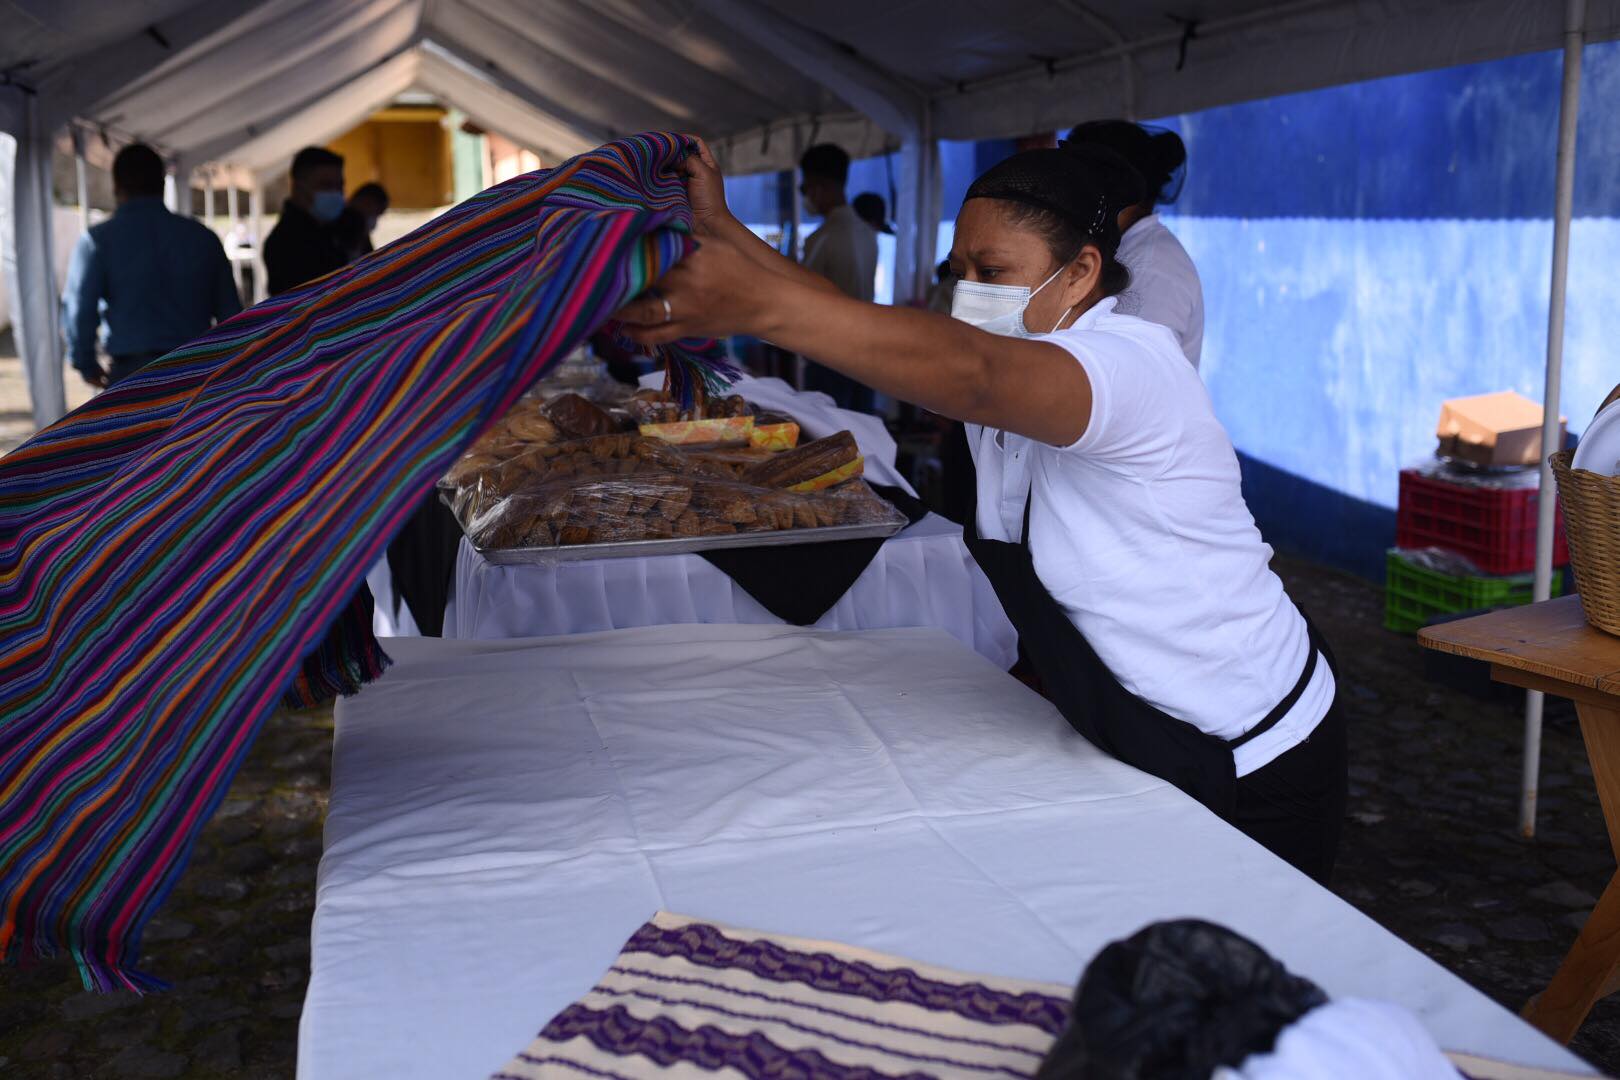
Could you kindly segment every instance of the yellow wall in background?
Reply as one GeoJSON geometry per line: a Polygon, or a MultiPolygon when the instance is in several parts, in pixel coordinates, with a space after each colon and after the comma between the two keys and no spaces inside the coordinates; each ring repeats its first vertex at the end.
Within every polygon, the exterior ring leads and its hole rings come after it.
{"type": "Polygon", "coordinates": [[[396,106],[378,112],[362,124],[329,143],[327,147],[345,158],[345,182],[349,193],[366,182],[378,182],[390,193],[391,209],[427,209],[446,205],[454,200],[450,137],[443,124],[445,110],[428,106],[396,106]]]}

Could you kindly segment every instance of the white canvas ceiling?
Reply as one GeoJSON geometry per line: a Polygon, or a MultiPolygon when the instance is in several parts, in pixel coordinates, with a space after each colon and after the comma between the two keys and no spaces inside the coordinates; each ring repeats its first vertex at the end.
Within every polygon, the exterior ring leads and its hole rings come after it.
{"type": "Polygon", "coordinates": [[[430,41],[401,52],[329,93],[320,96],[260,127],[264,131],[220,156],[230,163],[262,176],[282,170],[301,146],[328,142],[407,91],[417,90],[454,105],[476,124],[534,150],[547,163],[563,160],[599,144],[535,110],[430,41]]]}
{"type": "MultiPolygon", "coordinates": [[[[233,160],[246,145],[263,168],[269,130],[286,122],[339,115],[325,99],[364,100],[349,84],[380,87],[411,67],[443,77],[432,93],[500,100],[503,134],[522,125],[561,149],[650,128],[697,131],[720,144],[735,170],[787,166],[813,130],[869,152],[893,146],[926,116],[932,136],[959,139],[1009,136],[1063,127],[1099,115],[1154,116],[1359,79],[1558,47],[1564,6],[1557,0],[1197,0],[1172,3],[1129,0],[892,0],[821,0],[812,6],[793,0],[205,0],[0,0],[0,73],[37,93],[49,123],[75,117],[126,136],[146,139],[191,163],[233,160]],[[421,60],[427,42],[437,60],[421,60]]],[[[1589,41],[1620,34],[1620,4],[1598,1],[1588,13],[1589,41]]],[[[473,114],[472,100],[449,101],[473,114]]]]}

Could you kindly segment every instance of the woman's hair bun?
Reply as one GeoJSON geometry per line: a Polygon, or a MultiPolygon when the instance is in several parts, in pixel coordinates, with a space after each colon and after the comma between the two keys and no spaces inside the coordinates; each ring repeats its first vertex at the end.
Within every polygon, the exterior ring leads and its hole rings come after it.
{"type": "Polygon", "coordinates": [[[1171,191],[1171,183],[1187,161],[1186,147],[1178,133],[1170,129],[1146,126],[1120,119],[1088,121],[1076,126],[1060,144],[1063,148],[1102,147],[1121,155],[1140,174],[1148,193],[1142,201],[1171,202],[1179,190],[1171,191]]]}
{"type": "Polygon", "coordinates": [[[1186,163],[1187,155],[1184,142],[1178,133],[1169,129],[1162,129],[1150,135],[1150,146],[1155,154],[1157,164],[1167,176],[1186,163]]]}
{"type": "Polygon", "coordinates": [[[1115,211],[1143,202],[1150,194],[1149,183],[1136,165],[1125,155],[1112,148],[1098,144],[1065,143],[1059,147],[1070,159],[1080,165],[1106,194],[1115,211]]]}

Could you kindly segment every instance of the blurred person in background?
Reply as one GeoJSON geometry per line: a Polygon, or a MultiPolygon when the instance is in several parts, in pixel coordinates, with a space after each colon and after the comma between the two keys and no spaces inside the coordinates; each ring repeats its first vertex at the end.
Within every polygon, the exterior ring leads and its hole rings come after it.
{"type": "Polygon", "coordinates": [[[339,243],[335,227],[345,208],[343,158],[320,147],[305,147],[294,157],[290,171],[291,188],[277,223],[264,243],[264,255],[270,295],[286,292],[344,266],[348,261],[339,243]]]}
{"type": "Polygon", "coordinates": [[[1123,120],[1099,120],[1075,126],[1064,143],[1104,147],[1122,156],[1143,179],[1147,196],[1143,202],[1126,208],[1118,217],[1122,235],[1116,258],[1130,271],[1130,287],[1118,297],[1116,310],[1167,327],[1175,334],[1184,354],[1196,370],[1200,363],[1204,324],[1203,293],[1196,267],[1183,246],[1155,213],[1156,205],[1172,203],[1180,193],[1187,156],[1181,136],[1168,129],[1150,127],[1123,120]]]}
{"type": "Polygon", "coordinates": [[[389,209],[390,201],[386,189],[376,182],[369,182],[362,185],[352,193],[336,225],[338,243],[348,262],[356,261],[374,250],[372,236],[383,213],[389,209]]]}
{"type": "Polygon", "coordinates": [[[104,387],[118,383],[148,363],[204,334],[216,323],[237,314],[242,307],[230,266],[218,236],[203,223],[171,214],[162,201],[167,166],[148,145],[133,144],[118,152],[112,168],[116,207],[113,217],[82,234],[73,252],[63,299],[63,325],[71,364],[91,386],[104,387]],[[102,367],[95,349],[103,322],[106,328],[105,348],[111,360],[110,370],[102,367]]]}
{"type": "Polygon", "coordinates": [[[950,313],[956,278],[951,271],[949,259],[941,261],[936,268],[935,281],[928,291],[925,306],[930,310],[945,314],[950,313]]]}
{"type": "MultiPolygon", "coordinates": [[[[831,281],[843,294],[857,300],[873,302],[878,258],[877,232],[852,208],[845,196],[851,157],[835,144],[820,144],[810,147],[799,161],[802,178],[800,190],[810,212],[823,218],[823,224],[805,240],[803,266],[831,281]]],[[[843,374],[812,361],[806,361],[806,387],[826,393],[842,407],[872,413],[875,403],[873,391],[843,374]]]]}
{"type": "Polygon", "coordinates": [[[874,230],[879,233],[893,235],[895,231],[887,218],[887,205],[883,197],[875,192],[865,192],[855,197],[851,204],[857,215],[874,230]]]}

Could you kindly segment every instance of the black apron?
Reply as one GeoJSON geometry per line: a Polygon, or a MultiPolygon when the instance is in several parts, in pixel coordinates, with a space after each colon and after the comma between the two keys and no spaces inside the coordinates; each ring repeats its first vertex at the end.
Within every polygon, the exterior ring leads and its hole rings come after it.
{"type": "Polygon", "coordinates": [[[1304,669],[1290,693],[1252,729],[1230,742],[1208,734],[1139,699],[1122,686],[1037,576],[1028,544],[1031,496],[1027,497],[1020,543],[985,540],[977,534],[977,486],[975,477],[963,534],[967,547],[989,579],[1049,699],[1071,725],[1094,745],[1120,760],[1175,785],[1222,817],[1229,817],[1236,802],[1235,749],[1275,726],[1297,702],[1313,675],[1323,646],[1307,618],[1311,647],[1304,669]]]}

